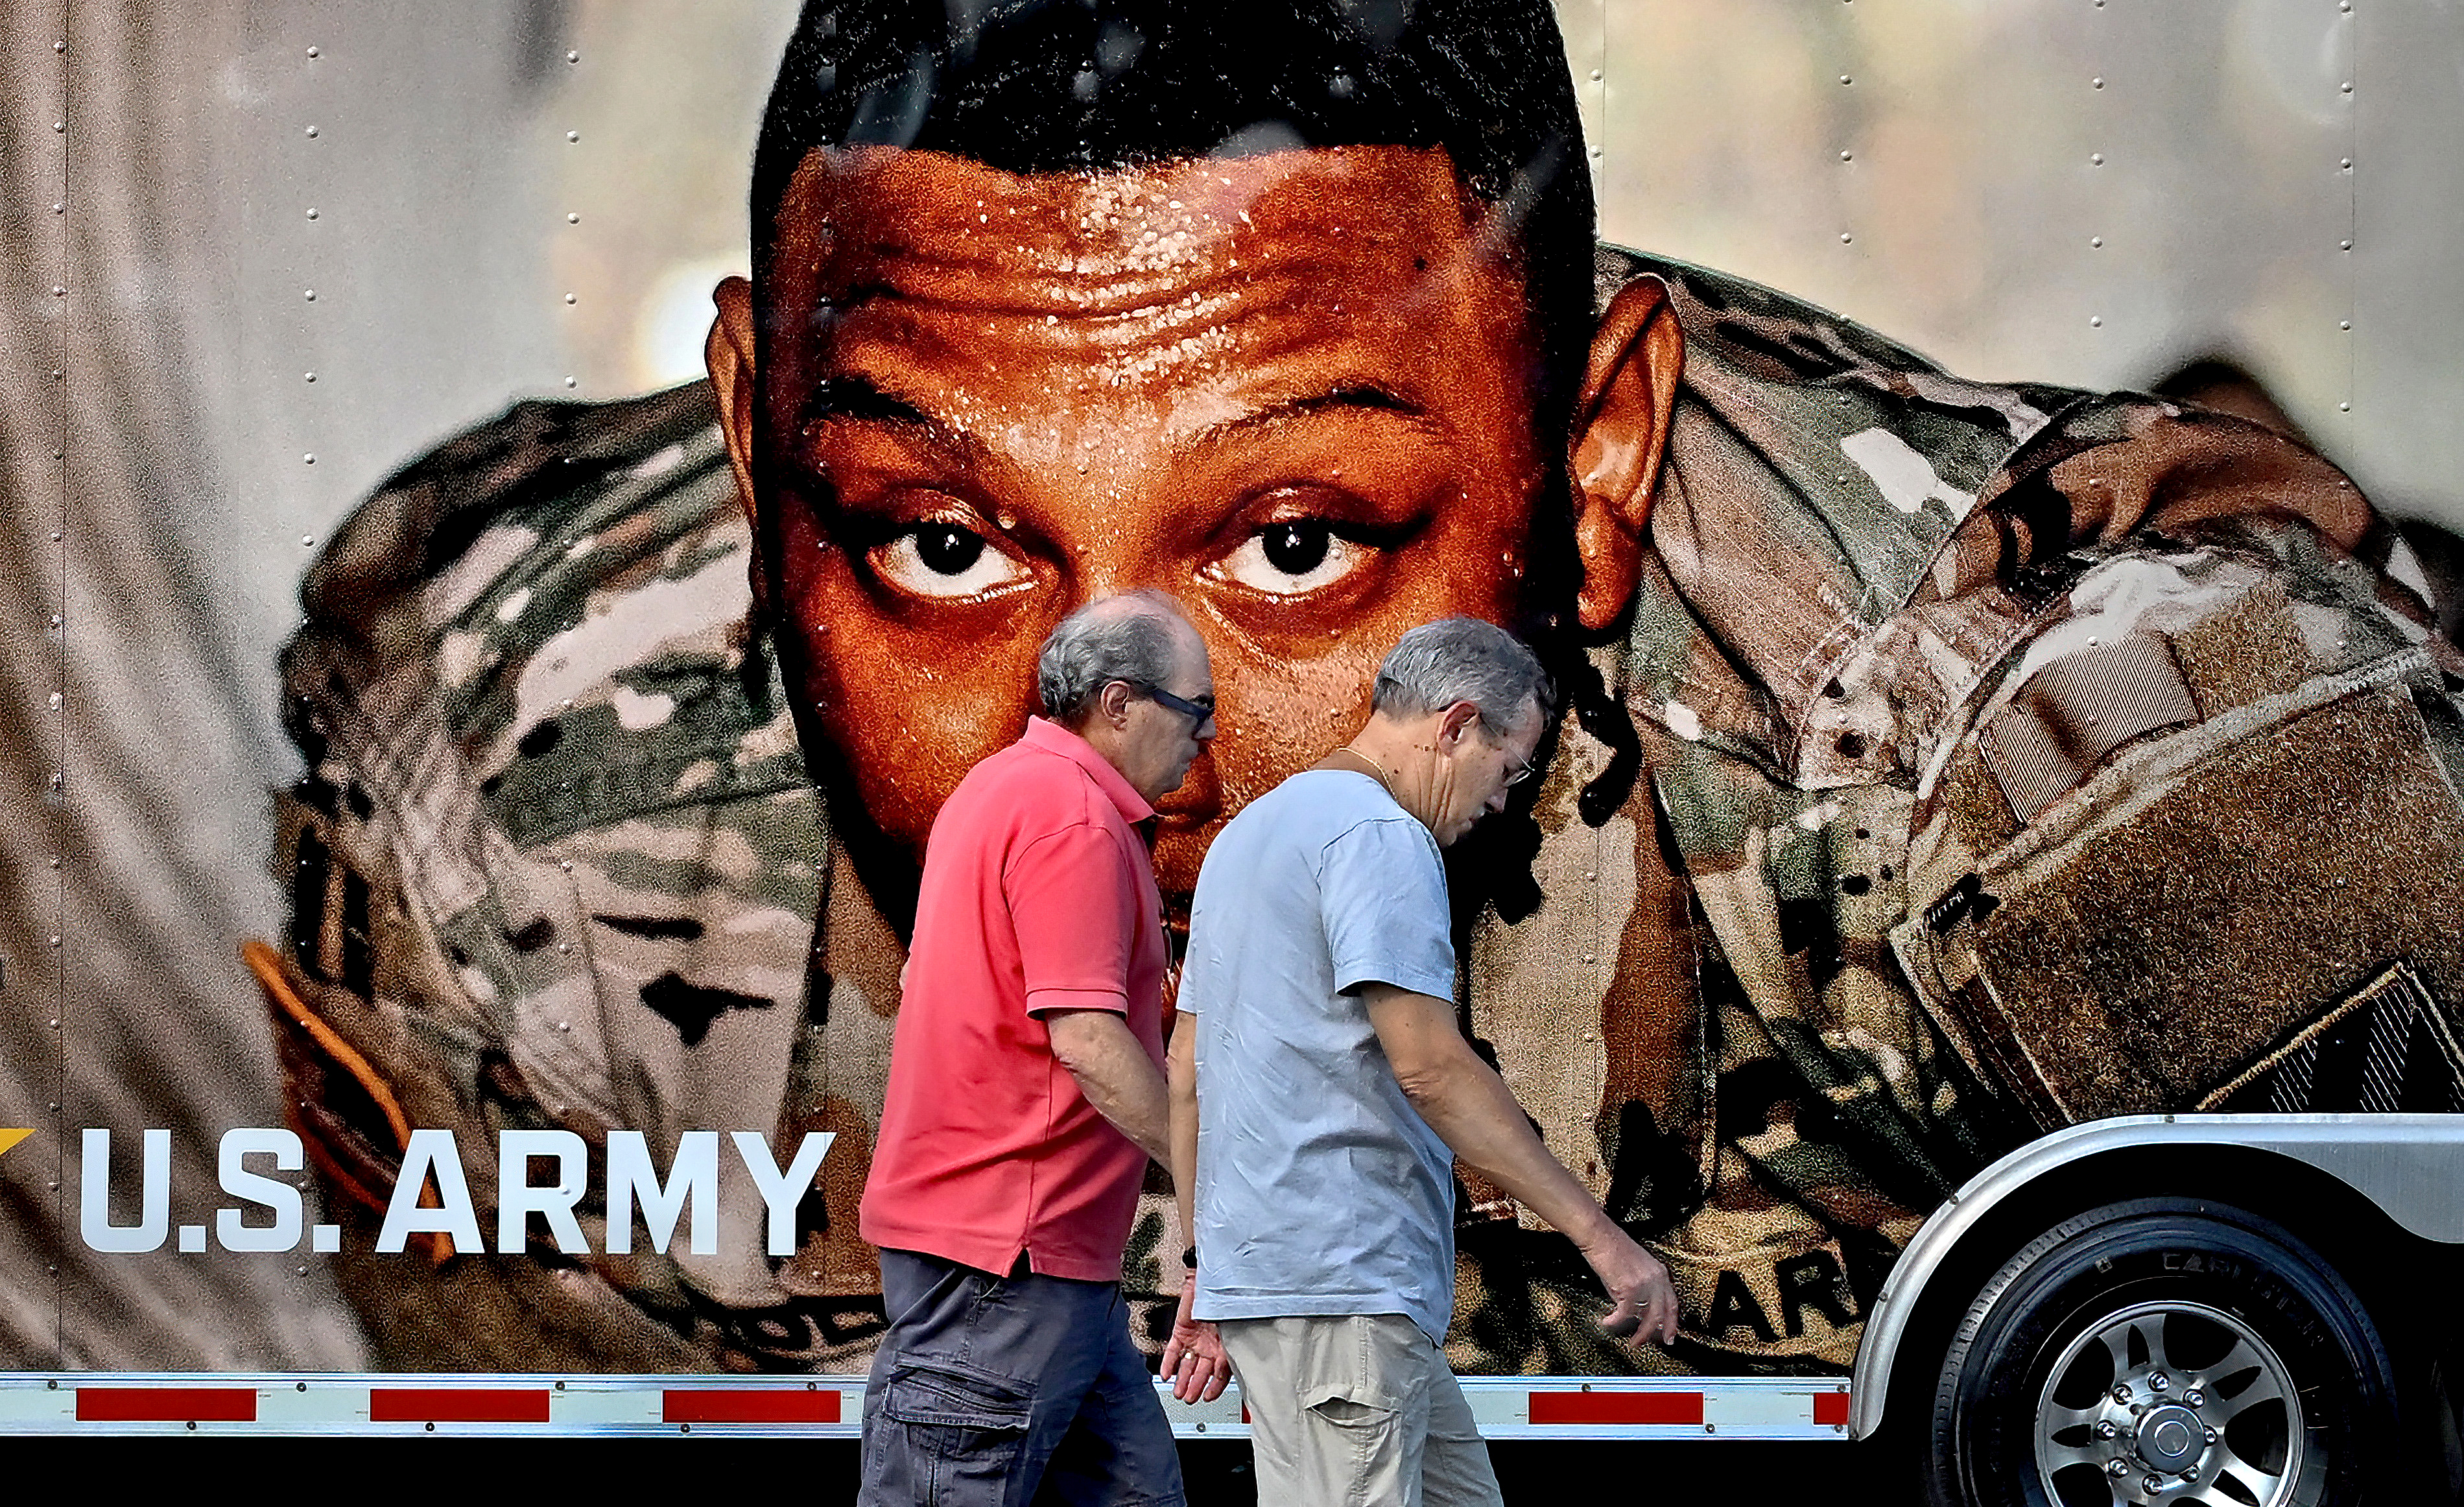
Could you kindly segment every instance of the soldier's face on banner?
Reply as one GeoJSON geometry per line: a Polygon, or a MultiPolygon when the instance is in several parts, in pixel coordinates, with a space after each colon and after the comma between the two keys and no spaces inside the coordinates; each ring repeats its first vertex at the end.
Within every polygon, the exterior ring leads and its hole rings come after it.
{"type": "Polygon", "coordinates": [[[1222,708],[1218,741],[1162,809],[1158,875],[1167,891],[1187,892],[1207,841],[1226,815],[1344,740],[1362,720],[1373,669],[1406,628],[1455,612],[1506,621],[1517,603],[1545,468],[1532,435],[1533,349],[1518,267],[1439,151],[1373,147],[1177,162],[1130,170],[1015,175],[938,153],[884,149],[812,156],[792,184],[758,312],[739,283],[724,291],[717,346],[758,316],[766,333],[757,420],[740,383],[717,373],[732,441],[775,530],[778,619],[800,639],[810,682],[802,687],[873,823],[918,856],[940,804],[973,764],[1015,738],[1032,705],[1035,654],[1051,627],[1088,599],[1145,586],[1174,592],[1207,641],[1222,708]]]}

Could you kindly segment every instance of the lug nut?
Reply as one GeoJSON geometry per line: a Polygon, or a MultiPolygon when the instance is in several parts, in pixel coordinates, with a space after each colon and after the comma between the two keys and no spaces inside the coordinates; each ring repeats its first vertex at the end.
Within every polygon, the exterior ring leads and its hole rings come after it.
{"type": "Polygon", "coordinates": [[[2197,1407],[2203,1406],[2205,1401],[2204,1391],[2193,1387],[2184,1394],[2184,1403],[2192,1407],[2197,1407]]]}
{"type": "Polygon", "coordinates": [[[2116,1402],[2127,1404],[2131,1401],[2131,1394],[2130,1389],[2126,1384],[2118,1384],[2112,1390],[2112,1396],[2116,1402]]]}
{"type": "Polygon", "coordinates": [[[2214,1445],[2217,1441],[2219,1436],[2215,1429],[2210,1428],[2204,1430],[2204,1442],[2209,1445],[2214,1445]]]}
{"type": "Polygon", "coordinates": [[[2123,1458],[2116,1457],[2110,1463],[2108,1467],[2108,1474],[2117,1478],[2127,1474],[2129,1467],[2123,1458]]]}
{"type": "Polygon", "coordinates": [[[2162,1491],[2165,1483],[2162,1478],[2156,1475],[2151,1474],[2144,1478],[2143,1487],[2145,1493],[2152,1496],[2162,1491]]]}
{"type": "Polygon", "coordinates": [[[2100,1420],[2095,1427],[2095,1432],[2097,1437],[2109,1439],[2115,1437],[2119,1431],[2117,1427],[2111,1420],[2100,1420]]]}
{"type": "Polygon", "coordinates": [[[2150,1376],[2148,1384],[2153,1391],[2162,1392],[2167,1390],[2170,1385],[2168,1378],[2164,1373],[2158,1372],[2150,1376]]]}
{"type": "Polygon", "coordinates": [[[2200,1477],[2200,1472],[2197,1466],[2193,1464],[2185,1467],[2181,1473],[2184,1479],[2189,1482],[2196,1482],[2200,1477]]]}

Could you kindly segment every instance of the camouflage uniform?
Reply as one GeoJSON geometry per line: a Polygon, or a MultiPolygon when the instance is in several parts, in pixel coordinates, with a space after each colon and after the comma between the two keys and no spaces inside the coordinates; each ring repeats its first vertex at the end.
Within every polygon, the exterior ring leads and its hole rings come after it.
{"type": "MultiPolygon", "coordinates": [[[[1465,1370],[1838,1369],[1893,1253],[1956,1183],[2037,1130],[2093,1115],[2167,1107],[2464,1108],[2451,1009],[2464,998],[2464,942],[2438,921],[2464,901],[2464,684],[2404,547],[2345,479],[2312,454],[2249,425],[2147,399],[1962,382],[1859,328],[1734,279],[1604,249],[1601,299],[1639,275],[1665,280],[1686,336],[1685,374],[1629,633],[1588,652],[1530,815],[1463,847],[1490,902],[1465,920],[1466,1016],[1556,1150],[1676,1273],[1688,1334],[1665,1358],[1602,1344],[1571,1248],[1467,1178],[1455,1362],[1465,1370]]],[[[465,1367],[861,1367],[879,1319],[876,1273],[852,1223],[884,1077],[900,945],[844,859],[802,767],[767,643],[748,630],[744,525],[703,388],[613,406],[525,405],[412,466],[365,503],[304,585],[310,620],[284,661],[307,780],[276,803],[296,924],[283,957],[259,956],[320,1169],[363,1213],[341,1260],[388,1364],[465,1367]],[[725,1208],[723,1255],[439,1255],[426,1283],[363,1253],[407,1125],[639,1128],[663,1154],[687,1128],[838,1131],[791,1261],[759,1256],[759,1206],[725,1208]]],[[[1161,1208],[1150,1205],[1128,1259],[1128,1290],[1157,1294],[1161,1208]]]]}

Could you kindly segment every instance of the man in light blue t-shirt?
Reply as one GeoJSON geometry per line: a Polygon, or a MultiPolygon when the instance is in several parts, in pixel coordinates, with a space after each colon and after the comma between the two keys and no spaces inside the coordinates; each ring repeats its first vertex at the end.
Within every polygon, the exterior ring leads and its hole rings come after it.
{"type": "MultiPolygon", "coordinates": [[[[1458,1030],[1446,882],[1439,854],[1527,775],[1546,720],[1547,678],[1528,648],[1488,623],[1457,617],[1412,630],[1378,670],[1369,722],[1350,743],[1247,806],[1215,839],[1198,879],[1178,1008],[1198,1021],[1175,1035],[1170,1065],[1176,1184],[1194,1204],[1196,1317],[1217,1321],[1251,1420],[1261,1501],[1497,1503],[1500,1492],[1469,1410],[1440,1348],[1454,1308],[1453,1163],[1462,1159],[1571,1237],[1615,1300],[1603,1329],[1674,1338],[1677,1303],[1664,1267],[1627,1236],[1543,1145],[1508,1091],[1458,1030]]],[[[1207,1361],[1174,1342],[1163,1361],[1177,1391],[1193,1388],[1207,1361]]]]}

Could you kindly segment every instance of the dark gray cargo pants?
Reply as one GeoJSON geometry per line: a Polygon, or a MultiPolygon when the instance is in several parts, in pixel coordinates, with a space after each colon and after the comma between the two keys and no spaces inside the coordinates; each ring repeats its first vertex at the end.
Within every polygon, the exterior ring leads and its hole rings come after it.
{"type": "Polygon", "coordinates": [[[869,1375],[864,1407],[861,1501],[867,1507],[1179,1507],[1185,1499],[1174,1439],[1143,1361],[1129,1338],[1127,1310],[1116,1283],[1078,1281],[1031,1274],[1002,1276],[917,1252],[881,1252],[883,1294],[891,1323],[869,1375]]]}

